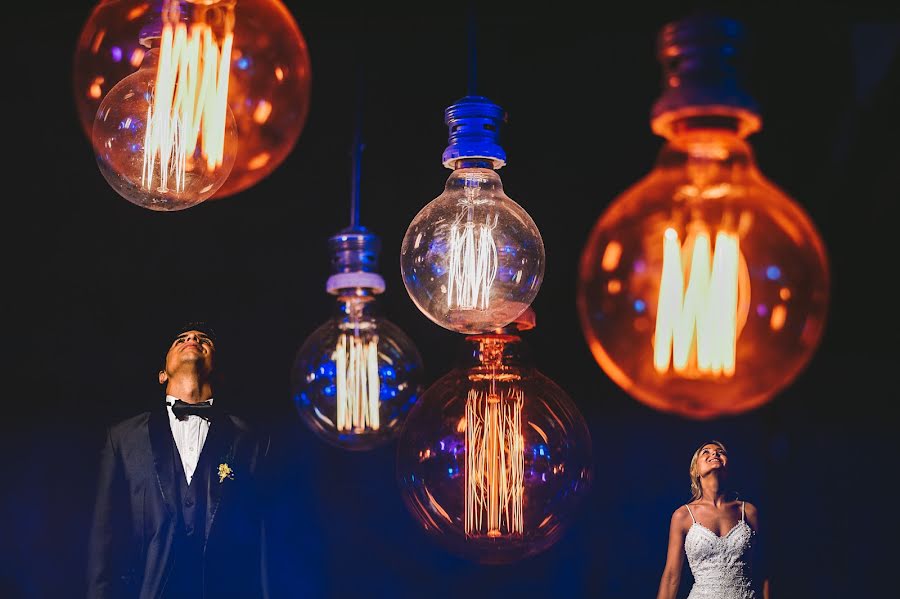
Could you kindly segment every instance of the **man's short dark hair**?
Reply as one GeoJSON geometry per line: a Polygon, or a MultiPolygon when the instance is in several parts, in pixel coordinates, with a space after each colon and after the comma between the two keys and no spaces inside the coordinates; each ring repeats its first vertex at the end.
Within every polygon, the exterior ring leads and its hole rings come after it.
{"type": "Polygon", "coordinates": [[[170,342],[180,335],[188,331],[195,330],[206,334],[215,344],[217,340],[215,331],[206,321],[190,321],[185,323],[175,331],[175,332],[171,337],[170,342]]]}

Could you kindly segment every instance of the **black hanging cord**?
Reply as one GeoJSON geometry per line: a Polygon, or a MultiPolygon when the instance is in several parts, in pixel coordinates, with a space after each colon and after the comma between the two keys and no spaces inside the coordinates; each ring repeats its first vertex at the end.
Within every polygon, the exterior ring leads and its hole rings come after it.
{"type": "MultiPolygon", "coordinates": [[[[363,54],[359,49],[356,53],[357,66],[356,73],[356,100],[354,134],[351,150],[351,202],[350,227],[355,229],[360,226],[361,163],[364,146],[362,135],[365,76],[363,54]]],[[[357,48],[365,47],[363,36],[363,27],[357,33],[357,48]]]]}
{"type": "Polygon", "coordinates": [[[467,19],[468,66],[468,80],[467,95],[472,96],[477,95],[477,24],[475,2],[473,1],[468,4],[467,19]]]}

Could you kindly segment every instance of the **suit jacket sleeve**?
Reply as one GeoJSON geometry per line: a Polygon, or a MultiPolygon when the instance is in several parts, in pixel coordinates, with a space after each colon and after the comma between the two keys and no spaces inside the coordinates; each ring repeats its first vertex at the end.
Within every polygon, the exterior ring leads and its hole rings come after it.
{"type": "Polygon", "coordinates": [[[123,464],[108,429],[106,442],[101,454],[97,491],[88,551],[88,589],[87,596],[91,599],[102,599],[125,596],[127,541],[126,535],[130,529],[127,513],[129,506],[123,464]]]}

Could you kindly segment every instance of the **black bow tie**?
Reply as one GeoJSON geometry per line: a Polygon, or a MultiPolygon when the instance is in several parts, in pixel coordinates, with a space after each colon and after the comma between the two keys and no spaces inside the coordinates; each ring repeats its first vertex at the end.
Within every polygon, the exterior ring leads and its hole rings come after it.
{"type": "Polygon", "coordinates": [[[172,411],[176,418],[182,419],[190,415],[196,415],[205,418],[209,420],[215,413],[215,409],[210,401],[195,403],[187,403],[177,398],[172,406],[172,411]]]}

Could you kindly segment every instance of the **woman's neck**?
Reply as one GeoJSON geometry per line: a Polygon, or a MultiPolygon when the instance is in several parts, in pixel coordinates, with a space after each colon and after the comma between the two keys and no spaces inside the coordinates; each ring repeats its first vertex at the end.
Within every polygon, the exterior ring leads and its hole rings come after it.
{"type": "Polygon", "coordinates": [[[712,472],[703,477],[700,481],[702,492],[701,500],[712,504],[719,507],[725,500],[726,490],[717,472],[712,472]]]}

